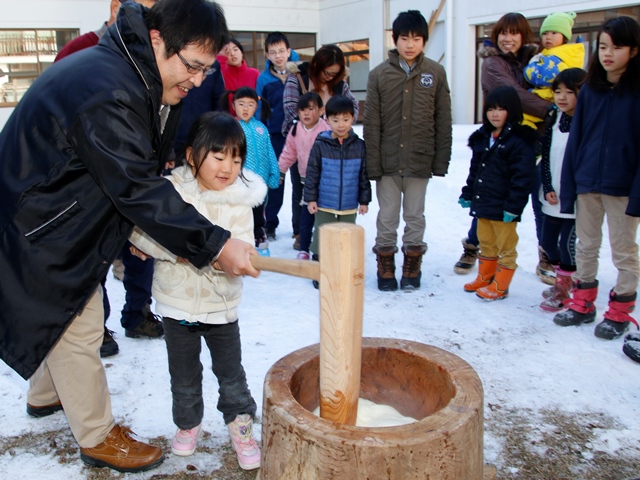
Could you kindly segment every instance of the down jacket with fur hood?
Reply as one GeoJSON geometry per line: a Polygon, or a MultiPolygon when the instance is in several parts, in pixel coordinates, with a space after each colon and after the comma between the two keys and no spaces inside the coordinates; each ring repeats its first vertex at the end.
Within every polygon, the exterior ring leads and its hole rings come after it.
{"type": "Polygon", "coordinates": [[[471,202],[470,215],[479,218],[502,221],[505,211],[518,216],[516,221],[520,221],[520,217],[526,205],[534,183],[537,153],[539,149],[538,133],[528,126],[514,125],[507,123],[494,143],[490,145],[491,132],[484,125],[470,136],[468,144],[473,153],[468,177],[460,197],[471,202]]]}
{"type": "Polygon", "coordinates": [[[491,89],[501,86],[510,86],[515,89],[520,99],[524,113],[540,118],[545,118],[548,109],[553,103],[541,98],[528,90],[530,86],[525,79],[523,70],[538,49],[538,45],[523,45],[520,49],[518,57],[511,53],[505,54],[487,40],[479,49],[477,53],[478,57],[482,59],[481,74],[481,85],[484,99],[491,89]]]}
{"type": "MultiPolygon", "coordinates": [[[[163,305],[182,311],[186,317],[177,320],[198,321],[205,323],[230,323],[238,319],[237,308],[240,302],[242,293],[242,277],[231,277],[209,266],[199,269],[188,263],[179,262],[178,257],[136,227],[130,238],[132,244],[155,259],[152,293],[160,314],[163,305]],[[187,314],[196,315],[209,314],[205,319],[192,317],[187,314]]],[[[252,207],[262,204],[267,192],[267,187],[260,176],[248,170],[243,170],[244,179],[239,177],[234,183],[223,190],[217,191],[212,190],[202,191],[188,166],[175,168],[167,178],[186,202],[191,204],[205,217],[217,225],[223,226],[231,232],[231,236],[253,244],[253,218],[252,207]]]]}

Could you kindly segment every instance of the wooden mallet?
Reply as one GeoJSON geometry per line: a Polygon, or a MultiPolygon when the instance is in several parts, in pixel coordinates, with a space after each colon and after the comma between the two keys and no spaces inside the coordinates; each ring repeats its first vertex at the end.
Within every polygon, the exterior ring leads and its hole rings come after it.
{"type": "Polygon", "coordinates": [[[320,262],[256,256],[251,256],[251,262],[255,269],[287,274],[319,281],[320,301],[320,417],[347,425],[355,425],[357,413],[357,404],[359,396],[362,347],[362,329],[364,294],[364,229],[358,225],[347,223],[333,223],[320,226],[320,262]]]}

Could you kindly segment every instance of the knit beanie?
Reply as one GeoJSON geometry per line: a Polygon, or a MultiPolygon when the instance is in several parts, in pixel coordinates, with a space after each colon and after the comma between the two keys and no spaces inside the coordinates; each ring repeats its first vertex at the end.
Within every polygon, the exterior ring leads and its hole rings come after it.
{"type": "Polygon", "coordinates": [[[555,12],[548,15],[543,22],[540,29],[540,35],[548,31],[561,33],[568,41],[571,39],[572,33],[572,29],[576,16],[575,12],[555,12]]]}

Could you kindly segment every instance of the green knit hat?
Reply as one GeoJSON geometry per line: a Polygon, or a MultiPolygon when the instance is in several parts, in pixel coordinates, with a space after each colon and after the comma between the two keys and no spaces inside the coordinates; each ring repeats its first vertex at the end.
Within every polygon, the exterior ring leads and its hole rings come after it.
{"type": "Polygon", "coordinates": [[[575,12],[555,12],[548,15],[543,22],[540,29],[540,35],[549,31],[561,33],[568,41],[571,39],[572,33],[572,29],[576,16],[575,12]]]}

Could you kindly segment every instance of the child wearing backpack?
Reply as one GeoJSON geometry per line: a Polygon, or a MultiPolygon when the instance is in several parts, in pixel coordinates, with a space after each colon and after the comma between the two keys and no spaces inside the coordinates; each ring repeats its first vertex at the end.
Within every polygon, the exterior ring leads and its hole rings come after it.
{"type": "MultiPolygon", "coordinates": [[[[287,170],[297,168],[300,179],[301,187],[304,188],[307,166],[311,149],[316,139],[319,134],[330,129],[329,125],[322,117],[324,113],[323,101],[316,92],[308,92],[301,96],[298,102],[298,120],[288,133],[285,146],[279,159],[279,166],[281,174],[281,181],[284,182],[284,176],[287,170]]],[[[300,250],[297,259],[310,260],[310,247],[314,222],[314,217],[306,207],[306,203],[303,202],[300,217],[300,229],[299,238],[300,250]]]]}

